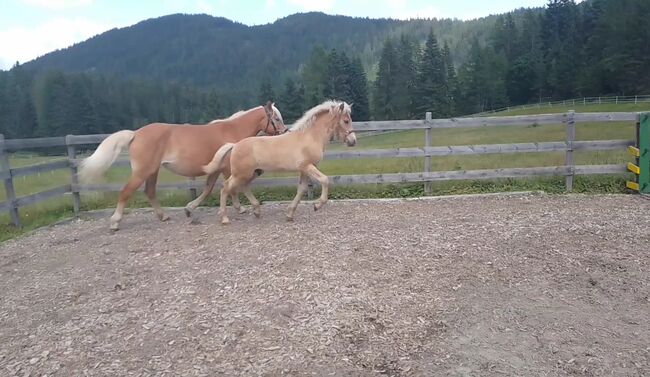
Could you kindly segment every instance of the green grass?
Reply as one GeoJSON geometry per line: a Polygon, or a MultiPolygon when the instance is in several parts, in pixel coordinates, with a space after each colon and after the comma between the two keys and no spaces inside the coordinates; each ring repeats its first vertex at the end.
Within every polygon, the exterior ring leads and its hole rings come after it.
{"type": "Polygon", "coordinates": [[[503,111],[486,115],[487,116],[516,115],[529,115],[547,113],[564,113],[574,109],[577,112],[631,112],[650,111],[650,103],[646,102],[634,104],[633,103],[617,104],[588,104],[576,103],[575,105],[557,106],[542,106],[539,108],[517,109],[509,111],[503,111]]]}
{"type": "MultiPolygon", "coordinates": [[[[484,128],[441,129],[432,131],[432,146],[558,141],[565,140],[566,130],[562,124],[522,127],[512,126],[484,128]]],[[[520,167],[551,166],[564,164],[564,152],[548,153],[497,154],[491,155],[434,157],[432,161],[432,171],[486,169],[520,167]]],[[[501,180],[437,182],[432,185],[434,195],[474,193],[521,190],[542,190],[553,193],[564,192],[563,177],[554,178],[512,179],[501,180]]],[[[318,166],[327,175],[395,173],[418,172],[423,170],[423,158],[390,158],[376,159],[326,160],[318,166]]],[[[0,241],[70,216],[72,212],[70,196],[65,196],[39,204],[20,208],[20,215],[25,229],[17,230],[8,225],[9,217],[6,213],[0,215],[0,241]]],[[[410,197],[423,195],[423,184],[398,184],[394,185],[369,185],[332,187],[330,198],[399,197],[410,197]]],[[[634,125],[631,121],[610,123],[580,123],[576,125],[576,140],[635,139],[634,125]]],[[[412,130],[359,138],[356,149],[374,149],[414,147],[423,147],[425,133],[421,130],[412,130]]],[[[69,183],[70,175],[66,168],[33,176],[15,178],[14,184],[17,195],[22,196],[69,183]]],[[[577,177],[574,188],[578,192],[625,192],[624,176],[601,176],[597,177],[577,177]]],[[[575,164],[607,164],[624,163],[632,160],[624,150],[616,151],[579,151],[574,154],[575,164]]],[[[83,209],[114,208],[118,193],[89,193],[82,196],[83,209]]],[[[650,110],[650,104],[632,104],[614,105],[600,105],[576,106],[577,111],[605,112],[610,111],[639,111],[650,110]]],[[[290,200],[295,194],[295,187],[287,188],[261,188],[254,190],[261,200],[290,200]]],[[[189,199],[186,191],[159,191],[158,195],[163,206],[184,206],[189,199]]],[[[9,159],[12,167],[26,166],[62,158],[15,154],[9,159]]],[[[130,173],[129,167],[111,168],[104,180],[108,183],[125,183],[130,173]]],[[[555,107],[498,113],[495,115],[506,115],[559,112],[566,112],[568,108],[555,107]]],[[[158,182],[173,182],[185,179],[163,169],[158,182]]],[[[130,203],[129,208],[149,206],[143,194],[138,193],[130,203]]],[[[210,206],[218,205],[214,193],[204,204],[210,206]]],[[[340,144],[329,145],[328,150],[343,150],[348,148],[340,144]]],[[[263,177],[284,176],[296,176],[296,173],[278,174],[266,173],[263,177]]],[[[5,199],[4,189],[0,189],[0,202],[5,199]]]]}

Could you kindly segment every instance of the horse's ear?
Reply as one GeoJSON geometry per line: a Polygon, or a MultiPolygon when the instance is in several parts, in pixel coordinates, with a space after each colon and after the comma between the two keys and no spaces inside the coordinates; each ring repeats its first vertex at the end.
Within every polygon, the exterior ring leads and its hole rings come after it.
{"type": "Polygon", "coordinates": [[[342,114],[345,108],[345,104],[346,103],[342,102],[339,107],[339,110],[342,114]]]}
{"type": "Polygon", "coordinates": [[[273,104],[270,100],[264,105],[265,110],[268,112],[272,112],[272,108],[273,104]]]}

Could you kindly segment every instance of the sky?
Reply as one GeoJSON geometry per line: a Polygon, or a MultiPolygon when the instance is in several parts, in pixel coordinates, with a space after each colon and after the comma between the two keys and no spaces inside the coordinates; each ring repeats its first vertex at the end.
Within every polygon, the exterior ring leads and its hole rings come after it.
{"type": "Polygon", "coordinates": [[[111,29],[129,26],[146,19],[175,13],[198,14],[203,13],[227,18],[248,25],[255,25],[271,23],[280,18],[300,12],[314,11],[358,17],[407,19],[412,18],[456,18],[466,20],[508,11],[521,7],[545,6],[547,0],[26,0],[0,0],[0,69],[8,69],[17,62],[23,63],[54,50],[64,48],[111,29]]]}

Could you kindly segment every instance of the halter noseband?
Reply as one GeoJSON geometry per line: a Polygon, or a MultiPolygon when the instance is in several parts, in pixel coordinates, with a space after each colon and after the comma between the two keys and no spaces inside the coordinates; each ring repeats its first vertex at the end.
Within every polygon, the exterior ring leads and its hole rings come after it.
{"type": "MultiPolygon", "coordinates": [[[[273,128],[275,136],[276,135],[278,134],[277,127],[275,123],[275,120],[273,120],[271,115],[268,113],[266,113],[267,117],[267,123],[265,127],[264,132],[268,132],[269,123],[273,128]]],[[[284,132],[282,133],[284,133],[288,132],[288,128],[286,128],[284,132]]]]}

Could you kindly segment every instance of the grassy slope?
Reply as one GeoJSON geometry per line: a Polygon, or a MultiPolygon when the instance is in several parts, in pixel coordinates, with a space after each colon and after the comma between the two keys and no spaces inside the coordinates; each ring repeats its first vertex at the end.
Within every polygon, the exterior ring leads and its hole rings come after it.
{"type": "MultiPolygon", "coordinates": [[[[531,127],[508,127],[434,130],[432,145],[437,146],[527,142],[562,141],[565,137],[565,130],[562,124],[531,127]]],[[[563,165],[565,153],[528,153],[513,155],[453,156],[432,158],[432,170],[480,169],[563,165]]],[[[540,178],[519,180],[440,182],[433,185],[433,194],[470,193],[525,189],[541,189],[554,192],[562,192],[563,178],[540,178]]],[[[320,167],[325,174],[332,175],[380,173],[417,172],[423,170],[423,159],[419,158],[331,160],[322,162],[320,167]]],[[[26,229],[31,229],[70,215],[70,198],[65,197],[36,205],[21,208],[20,212],[26,229]]],[[[418,184],[403,185],[373,185],[333,188],[331,198],[352,197],[385,197],[422,195],[422,185],[418,184]]],[[[423,146],[424,133],[420,129],[372,136],[361,138],[355,148],[373,149],[423,146]]],[[[576,124],[576,136],[578,140],[634,139],[634,124],[627,122],[620,123],[576,124]]],[[[14,183],[17,194],[21,196],[69,183],[69,172],[63,169],[34,176],[17,178],[14,183]]],[[[580,177],[576,183],[576,190],[587,192],[623,192],[623,179],[619,177],[580,177]]],[[[575,152],[575,164],[600,164],[623,163],[631,160],[624,151],[575,152]]],[[[617,104],[575,106],[578,112],[650,111],[650,104],[617,104]]],[[[83,203],[85,209],[114,207],[117,193],[84,194],[83,203]]],[[[262,200],[287,199],[292,197],[296,191],[278,188],[274,189],[258,189],[257,193],[262,200]]],[[[189,200],[186,192],[163,191],[159,193],[163,205],[183,205],[189,200]]],[[[24,166],[42,162],[54,158],[17,155],[11,158],[11,167],[24,166]]],[[[112,168],[107,175],[106,182],[124,183],[129,175],[129,168],[112,168]]],[[[566,112],[568,107],[519,110],[501,113],[496,115],[518,115],[539,113],[566,112]]],[[[21,232],[4,225],[0,225],[0,240],[11,237],[21,232]]],[[[172,182],[184,179],[166,171],[161,171],[160,182],[172,182]]],[[[142,194],[137,194],[130,207],[148,206],[142,194]]],[[[1,214],[0,224],[8,223],[8,215],[1,214]]],[[[205,203],[209,205],[216,205],[214,196],[205,203]]],[[[346,149],[340,145],[332,145],[330,149],[346,149]]],[[[4,190],[0,190],[0,202],[5,198],[4,190]]]]}

